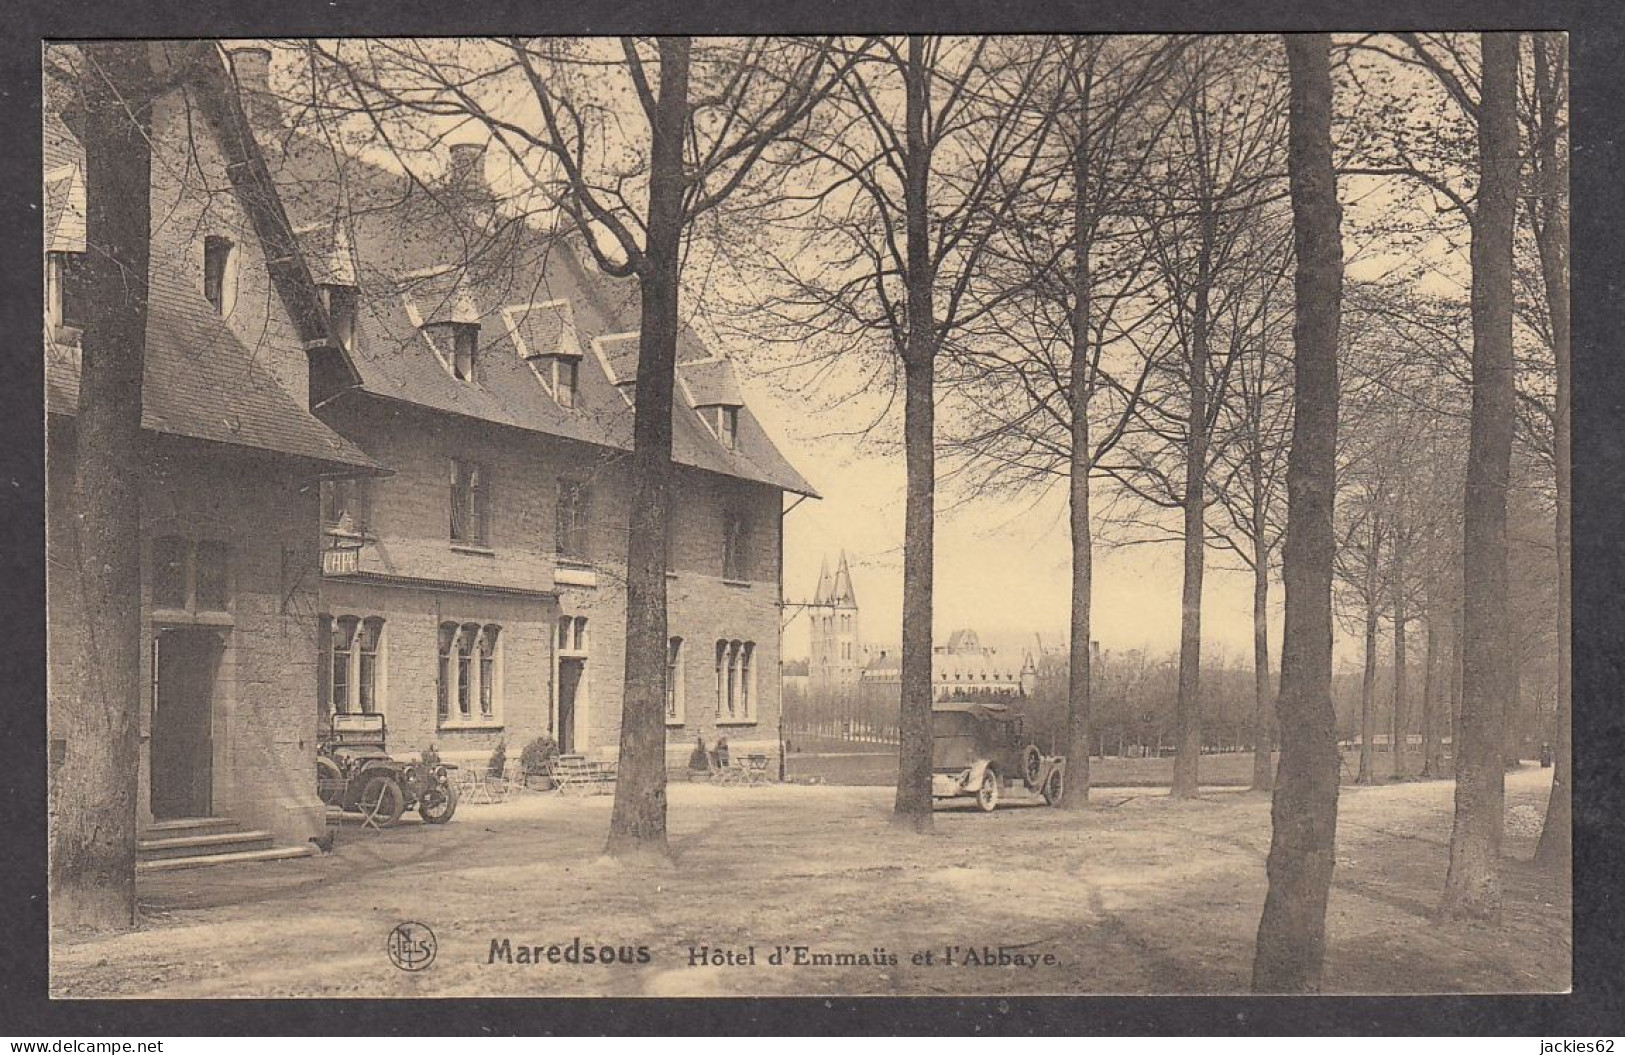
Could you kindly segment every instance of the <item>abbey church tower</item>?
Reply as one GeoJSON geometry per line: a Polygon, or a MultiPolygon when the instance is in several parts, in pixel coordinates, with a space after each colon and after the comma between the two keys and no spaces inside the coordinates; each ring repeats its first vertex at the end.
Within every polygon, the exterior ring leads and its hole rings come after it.
{"type": "Polygon", "coordinates": [[[823,563],[815,595],[807,610],[810,620],[810,687],[812,694],[831,697],[855,693],[864,661],[859,626],[859,612],[846,555],[842,550],[835,574],[831,575],[827,558],[823,563]]]}

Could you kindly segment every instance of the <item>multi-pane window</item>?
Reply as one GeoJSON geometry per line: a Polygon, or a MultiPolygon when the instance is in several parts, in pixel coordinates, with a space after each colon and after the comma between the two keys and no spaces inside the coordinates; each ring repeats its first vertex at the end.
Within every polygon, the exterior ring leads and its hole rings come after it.
{"type": "Polygon", "coordinates": [[[378,713],[383,710],[383,643],[384,621],[381,617],[346,615],[338,616],[322,615],[320,623],[320,673],[321,709],[323,714],[378,713]]]}
{"type": "Polygon", "coordinates": [[[748,521],[743,515],[731,511],[724,514],[723,521],[723,578],[733,580],[745,580],[749,575],[748,555],[748,521]]]}
{"type": "Polygon", "coordinates": [[[495,659],[499,629],[496,625],[486,625],[481,631],[479,639],[479,706],[481,718],[488,720],[494,716],[495,673],[495,659]]]}
{"type": "Polygon", "coordinates": [[[356,660],[357,664],[356,695],[361,713],[375,713],[378,709],[377,687],[379,668],[379,649],[384,620],[377,617],[368,617],[361,622],[356,645],[356,660]]]}
{"type": "Polygon", "coordinates": [[[330,653],[328,657],[331,673],[330,679],[331,695],[330,705],[332,712],[340,714],[351,713],[351,680],[350,676],[355,634],[360,621],[351,615],[335,620],[330,653]]]}
{"type": "Polygon", "coordinates": [[[323,529],[328,531],[364,534],[368,527],[370,500],[370,479],[363,477],[322,480],[321,485],[321,513],[323,529]]]}
{"type": "Polygon", "coordinates": [[[487,469],[483,464],[454,458],[451,463],[451,516],[450,535],[452,541],[470,544],[485,545],[488,540],[489,483],[487,469]]]}
{"type": "Polygon", "coordinates": [[[556,545],[558,557],[568,560],[586,562],[590,560],[589,540],[590,491],[586,483],[580,480],[562,479],[558,481],[557,504],[556,545]]]}
{"type": "Polygon", "coordinates": [[[500,685],[499,626],[490,624],[444,622],[439,627],[439,664],[437,694],[437,716],[441,724],[499,723],[500,717],[500,685]]]}
{"type": "Polygon", "coordinates": [[[587,617],[562,616],[558,621],[557,651],[584,654],[588,651],[587,642],[587,617]]]}
{"type": "Polygon", "coordinates": [[[474,652],[475,640],[479,628],[471,623],[460,628],[457,639],[457,709],[459,717],[466,720],[472,717],[472,699],[474,687],[474,652]]]}
{"type": "Polygon", "coordinates": [[[667,724],[681,724],[683,720],[683,638],[673,636],[669,641],[668,649],[665,709],[667,724]]]}
{"type": "Polygon", "coordinates": [[[230,273],[233,244],[229,238],[217,235],[207,235],[204,243],[203,293],[208,302],[218,313],[225,314],[231,309],[230,273]]]}
{"type": "Polygon", "coordinates": [[[450,718],[450,696],[453,679],[453,650],[458,627],[453,623],[442,623],[439,629],[439,659],[437,693],[437,719],[443,723],[450,718]]]}
{"type": "Polygon", "coordinates": [[[716,644],[717,718],[723,722],[751,722],[756,720],[756,694],[754,652],[754,641],[720,640],[716,644]]]}

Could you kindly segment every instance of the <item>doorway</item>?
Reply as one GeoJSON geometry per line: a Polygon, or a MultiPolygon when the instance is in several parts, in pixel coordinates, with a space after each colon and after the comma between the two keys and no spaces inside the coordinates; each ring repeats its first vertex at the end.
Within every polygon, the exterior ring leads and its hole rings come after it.
{"type": "Polygon", "coordinates": [[[576,754],[575,729],[576,703],[581,681],[584,674],[585,660],[580,658],[560,658],[559,663],[557,721],[559,753],[564,754],[576,754]]]}
{"type": "Polygon", "coordinates": [[[150,805],[155,821],[210,816],[212,809],[212,716],[214,688],[223,643],[219,634],[212,630],[169,628],[156,631],[155,687],[150,744],[150,805]]]}

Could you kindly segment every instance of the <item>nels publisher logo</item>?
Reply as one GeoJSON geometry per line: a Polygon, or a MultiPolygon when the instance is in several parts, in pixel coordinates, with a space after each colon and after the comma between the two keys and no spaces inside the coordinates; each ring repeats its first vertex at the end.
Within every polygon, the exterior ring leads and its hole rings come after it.
{"type": "Polygon", "coordinates": [[[395,926],[388,935],[386,946],[390,961],[399,969],[412,972],[424,970],[433,963],[437,952],[437,941],[432,931],[424,922],[408,921],[395,926]]]}

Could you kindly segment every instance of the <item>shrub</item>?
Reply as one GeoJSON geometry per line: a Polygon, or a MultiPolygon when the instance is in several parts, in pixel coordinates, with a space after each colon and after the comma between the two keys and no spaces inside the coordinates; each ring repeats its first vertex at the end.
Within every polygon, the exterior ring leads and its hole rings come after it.
{"type": "Polygon", "coordinates": [[[520,756],[520,767],[526,777],[547,774],[549,762],[557,757],[559,753],[558,745],[552,737],[540,736],[527,743],[520,756]]]}
{"type": "Polygon", "coordinates": [[[501,776],[504,772],[506,765],[506,744],[505,738],[499,740],[488,761],[488,773],[493,776],[501,776]]]}
{"type": "Polygon", "coordinates": [[[689,770],[702,771],[708,769],[708,763],[705,745],[702,737],[697,736],[695,748],[691,753],[688,763],[689,770]]]}

